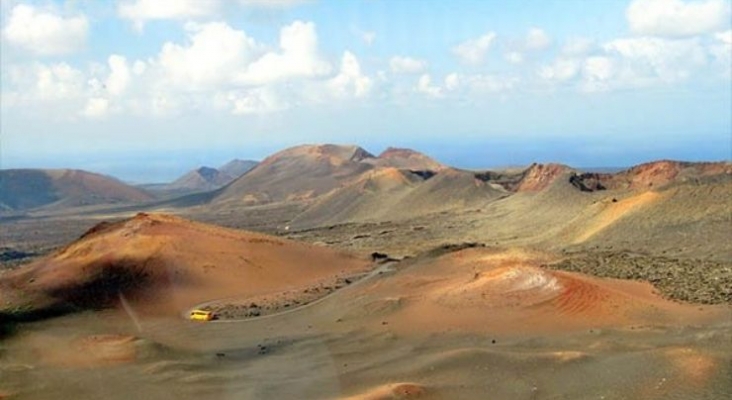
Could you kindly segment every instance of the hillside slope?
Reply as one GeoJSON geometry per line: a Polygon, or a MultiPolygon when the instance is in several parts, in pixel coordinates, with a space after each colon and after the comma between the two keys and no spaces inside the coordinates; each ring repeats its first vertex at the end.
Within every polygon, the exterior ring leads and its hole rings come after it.
{"type": "Polygon", "coordinates": [[[268,203],[289,200],[305,200],[314,198],[338,187],[344,182],[373,167],[360,161],[373,156],[358,146],[320,145],[304,145],[284,150],[268,157],[247,173],[237,179],[224,189],[214,200],[215,205],[239,205],[268,203]]]}
{"type": "Polygon", "coordinates": [[[396,221],[434,213],[482,206],[505,195],[504,191],[475,178],[474,173],[446,168],[434,174],[425,175],[408,170],[401,170],[394,168],[378,168],[364,174],[357,179],[323,197],[307,210],[292,221],[291,226],[295,228],[302,228],[353,222],[396,221]]]}
{"type": "Polygon", "coordinates": [[[145,191],[126,184],[114,178],[81,170],[67,170],[10,169],[0,171],[0,202],[5,208],[13,210],[25,210],[41,207],[52,208],[61,208],[102,204],[129,203],[141,202],[151,200],[152,196],[145,191]]]}
{"type": "Polygon", "coordinates": [[[379,167],[388,167],[402,169],[428,171],[439,171],[447,167],[428,156],[419,152],[410,149],[389,147],[385,150],[377,157],[364,160],[364,162],[372,164],[379,167]]]}
{"type": "Polygon", "coordinates": [[[218,168],[218,171],[228,176],[233,180],[254,168],[258,163],[257,161],[249,160],[234,159],[223,165],[218,168]]]}
{"type": "Polygon", "coordinates": [[[133,218],[112,224],[102,223],[93,228],[75,242],[47,257],[16,270],[0,275],[0,313],[34,315],[115,306],[123,298],[139,312],[170,315],[182,312],[200,302],[226,297],[263,295],[364,270],[370,265],[367,260],[329,249],[290,241],[265,235],[216,227],[165,215],[139,214],[133,218]]]}

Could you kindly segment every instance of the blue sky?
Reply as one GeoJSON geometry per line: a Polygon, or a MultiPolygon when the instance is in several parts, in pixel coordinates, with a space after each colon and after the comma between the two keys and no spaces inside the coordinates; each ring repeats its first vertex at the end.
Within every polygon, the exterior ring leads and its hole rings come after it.
{"type": "Polygon", "coordinates": [[[232,158],[260,159],[276,150],[303,143],[356,143],[377,154],[387,146],[411,147],[457,167],[476,168],[554,161],[577,166],[624,166],[654,159],[719,160],[732,158],[732,35],[729,0],[459,1],[357,0],[210,0],[34,1],[0,0],[1,18],[0,167],[81,168],[109,174],[135,182],[170,180],[199,165],[219,166],[232,158]]]}

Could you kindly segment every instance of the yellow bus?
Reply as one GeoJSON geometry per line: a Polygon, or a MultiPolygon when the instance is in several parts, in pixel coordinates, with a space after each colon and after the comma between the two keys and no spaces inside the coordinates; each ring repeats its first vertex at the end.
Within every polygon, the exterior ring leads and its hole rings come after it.
{"type": "Polygon", "coordinates": [[[215,315],[213,311],[209,311],[196,309],[191,311],[189,316],[190,320],[199,321],[210,321],[214,319],[215,319],[215,315]]]}

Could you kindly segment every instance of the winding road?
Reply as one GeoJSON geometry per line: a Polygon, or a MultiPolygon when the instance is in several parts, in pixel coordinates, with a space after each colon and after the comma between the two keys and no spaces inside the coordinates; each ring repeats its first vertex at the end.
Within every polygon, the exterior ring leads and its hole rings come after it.
{"type": "MultiPolygon", "coordinates": [[[[260,321],[264,319],[278,317],[300,311],[309,307],[312,307],[338,293],[363,284],[378,276],[388,272],[392,272],[396,269],[392,268],[400,261],[391,261],[379,266],[371,271],[361,278],[351,284],[335,290],[322,297],[310,302],[297,307],[261,316],[231,319],[218,319],[206,322],[209,323],[237,323],[253,321],[260,321]]],[[[182,315],[183,319],[187,319],[193,309],[200,309],[207,306],[236,299],[242,300],[242,297],[228,297],[226,298],[216,299],[201,303],[194,306],[185,311],[182,315]]]]}

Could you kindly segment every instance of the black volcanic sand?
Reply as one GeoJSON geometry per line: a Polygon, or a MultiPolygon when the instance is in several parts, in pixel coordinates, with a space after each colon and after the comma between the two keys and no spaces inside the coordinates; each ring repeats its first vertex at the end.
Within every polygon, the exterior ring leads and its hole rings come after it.
{"type": "Polygon", "coordinates": [[[602,252],[574,254],[557,263],[543,266],[548,268],[583,273],[601,277],[647,281],[653,284],[660,294],[670,299],[692,303],[707,304],[732,304],[732,261],[727,263],[695,259],[684,259],[649,256],[624,252],[602,252]]]}

